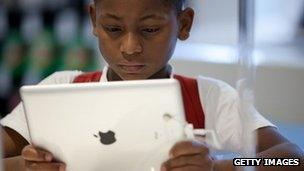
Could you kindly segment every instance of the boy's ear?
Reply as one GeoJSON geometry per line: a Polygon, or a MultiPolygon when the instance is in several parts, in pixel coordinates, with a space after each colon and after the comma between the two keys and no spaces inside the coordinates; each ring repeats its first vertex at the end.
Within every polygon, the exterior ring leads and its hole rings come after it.
{"type": "Polygon", "coordinates": [[[96,24],[97,26],[96,21],[96,10],[95,5],[94,3],[90,3],[89,8],[89,12],[92,25],[93,29],[92,31],[95,36],[97,36],[97,29],[96,24]]]}
{"type": "Polygon", "coordinates": [[[193,9],[188,7],[181,12],[179,16],[179,31],[178,38],[181,40],[185,40],[189,37],[191,28],[193,23],[194,14],[194,10],[193,9]]]}

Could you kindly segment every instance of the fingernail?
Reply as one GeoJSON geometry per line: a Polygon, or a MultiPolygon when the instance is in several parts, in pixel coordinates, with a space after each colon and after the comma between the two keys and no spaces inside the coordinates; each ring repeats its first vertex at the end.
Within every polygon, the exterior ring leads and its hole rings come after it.
{"type": "Polygon", "coordinates": [[[47,161],[51,161],[52,159],[52,155],[48,153],[46,153],[45,156],[45,160],[47,161]]]}
{"type": "Polygon", "coordinates": [[[161,171],[166,171],[166,167],[164,166],[162,166],[161,169],[161,171]]]}

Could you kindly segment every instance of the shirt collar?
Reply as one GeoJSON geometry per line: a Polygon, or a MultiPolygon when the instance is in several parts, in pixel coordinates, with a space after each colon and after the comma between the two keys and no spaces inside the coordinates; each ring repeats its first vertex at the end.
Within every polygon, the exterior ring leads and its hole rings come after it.
{"type": "MultiPolygon", "coordinates": [[[[102,75],[100,79],[100,82],[108,82],[107,75],[108,69],[108,65],[105,65],[105,67],[103,69],[102,75]]],[[[171,68],[170,79],[172,79],[174,75],[173,72],[174,74],[173,69],[170,65],[171,68]]]]}

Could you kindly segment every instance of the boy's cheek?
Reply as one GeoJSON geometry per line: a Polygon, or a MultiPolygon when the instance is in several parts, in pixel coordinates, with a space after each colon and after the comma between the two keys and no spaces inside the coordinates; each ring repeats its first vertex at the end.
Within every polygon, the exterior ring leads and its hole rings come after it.
{"type": "Polygon", "coordinates": [[[118,57],[121,56],[120,51],[116,44],[109,41],[107,39],[99,38],[99,49],[101,53],[104,58],[109,58],[110,56],[113,60],[114,59],[118,57]]]}

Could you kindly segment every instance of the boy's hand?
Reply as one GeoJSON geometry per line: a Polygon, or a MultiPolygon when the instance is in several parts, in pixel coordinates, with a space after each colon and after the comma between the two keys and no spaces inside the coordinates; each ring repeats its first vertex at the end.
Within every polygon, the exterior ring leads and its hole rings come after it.
{"type": "Polygon", "coordinates": [[[38,170],[47,171],[65,171],[65,164],[53,161],[53,155],[49,152],[36,148],[31,145],[27,145],[22,151],[22,157],[25,161],[25,163],[26,171],[40,171],[38,170]]]}
{"type": "Polygon", "coordinates": [[[177,143],[174,145],[170,151],[170,159],[163,163],[161,169],[161,171],[208,171],[213,170],[214,164],[213,160],[209,154],[209,150],[204,144],[196,142],[187,141],[184,141],[177,143]]]}

